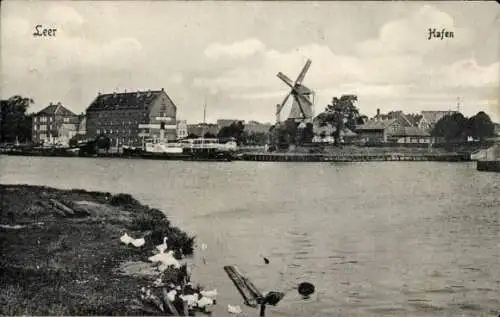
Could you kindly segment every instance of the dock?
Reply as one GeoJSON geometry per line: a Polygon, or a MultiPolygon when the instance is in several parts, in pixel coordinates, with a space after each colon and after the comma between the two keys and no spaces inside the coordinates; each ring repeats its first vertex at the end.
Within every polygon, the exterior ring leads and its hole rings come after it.
{"type": "Polygon", "coordinates": [[[382,161],[434,161],[459,162],[470,161],[470,153],[442,153],[424,154],[410,153],[398,154],[394,153],[390,154],[319,154],[297,153],[271,153],[255,152],[253,153],[245,153],[241,155],[241,159],[245,161],[262,161],[285,162],[359,162],[382,161]]]}
{"type": "Polygon", "coordinates": [[[497,161],[477,161],[477,170],[479,171],[496,172],[500,172],[500,160],[495,160],[497,161]]]}
{"type": "Polygon", "coordinates": [[[500,172],[500,145],[497,144],[487,149],[482,150],[475,153],[474,157],[477,161],[477,170],[479,171],[496,172],[500,172]]]}

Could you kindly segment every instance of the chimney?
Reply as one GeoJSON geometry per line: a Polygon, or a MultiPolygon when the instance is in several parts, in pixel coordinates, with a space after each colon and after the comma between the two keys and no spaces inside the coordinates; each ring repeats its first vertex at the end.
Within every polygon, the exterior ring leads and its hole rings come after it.
{"type": "Polygon", "coordinates": [[[377,112],[376,117],[377,120],[380,120],[380,110],[381,109],[377,108],[377,112]]]}
{"type": "Polygon", "coordinates": [[[161,91],[164,92],[164,88],[162,86],[161,91]]]}

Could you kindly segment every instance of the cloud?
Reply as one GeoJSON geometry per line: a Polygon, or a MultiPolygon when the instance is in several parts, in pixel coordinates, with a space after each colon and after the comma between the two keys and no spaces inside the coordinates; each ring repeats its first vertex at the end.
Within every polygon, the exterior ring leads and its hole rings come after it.
{"type": "Polygon", "coordinates": [[[34,25],[26,19],[15,17],[9,17],[2,21],[2,66],[7,76],[15,78],[20,78],[34,71],[47,74],[57,72],[77,72],[114,71],[134,67],[138,67],[143,60],[142,45],[137,39],[130,37],[120,37],[103,41],[87,38],[83,32],[85,21],[74,9],[64,6],[54,6],[49,9],[40,23],[44,26],[57,28],[56,37],[46,38],[32,36],[34,25]]]}
{"type": "Polygon", "coordinates": [[[259,52],[264,51],[266,47],[260,40],[256,39],[248,39],[246,40],[229,44],[214,43],[209,45],[204,52],[206,57],[213,59],[226,58],[224,57],[235,58],[245,58],[253,55],[259,52]]]}
{"type": "Polygon", "coordinates": [[[447,67],[444,70],[443,82],[448,86],[455,87],[499,87],[500,75],[500,63],[497,62],[487,66],[481,66],[477,64],[476,60],[470,59],[458,61],[447,67]]]}
{"type": "Polygon", "coordinates": [[[427,54],[439,49],[444,50],[453,50],[471,42],[473,35],[470,29],[456,27],[453,18],[446,13],[438,10],[434,6],[425,5],[414,13],[406,17],[386,23],[380,30],[377,38],[364,41],[359,44],[356,51],[363,56],[375,56],[407,54],[412,55],[418,55],[427,54]],[[428,40],[429,28],[441,30],[443,28],[454,33],[454,38],[446,40],[428,40]]]}

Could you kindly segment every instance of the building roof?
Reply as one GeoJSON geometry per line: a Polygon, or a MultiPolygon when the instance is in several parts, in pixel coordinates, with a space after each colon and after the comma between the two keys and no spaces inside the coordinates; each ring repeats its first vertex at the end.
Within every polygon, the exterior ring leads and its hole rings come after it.
{"type": "Polygon", "coordinates": [[[452,114],[457,113],[457,111],[453,111],[449,110],[450,111],[423,111],[421,112],[422,118],[421,120],[425,120],[433,124],[437,123],[440,119],[447,115],[451,115],[452,114]]]}
{"type": "Polygon", "coordinates": [[[142,91],[118,93],[100,94],[96,98],[90,105],[87,109],[87,111],[100,111],[104,110],[127,109],[138,109],[149,106],[155,102],[160,95],[165,94],[171,103],[175,106],[175,105],[170,98],[163,89],[162,90],[148,91],[142,91]]]}
{"type": "Polygon", "coordinates": [[[396,119],[388,119],[384,120],[370,120],[363,124],[356,127],[356,130],[384,130],[396,121],[396,119]]]}
{"type": "Polygon", "coordinates": [[[51,104],[35,114],[38,116],[39,115],[44,115],[48,116],[52,115],[73,116],[77,116],[76,114],[66,108],[59,102],[60,103],[55,104],[49,103],[51,104]]]}

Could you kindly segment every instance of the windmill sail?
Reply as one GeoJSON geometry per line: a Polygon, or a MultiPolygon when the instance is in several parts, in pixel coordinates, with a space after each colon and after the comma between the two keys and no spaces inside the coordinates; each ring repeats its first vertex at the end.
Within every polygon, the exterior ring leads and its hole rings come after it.
{"type": "Polygon", "coordinates": [[[297,121],[311,121],[314,115],[313,112],[313,92],[308,88],[302,84],[306,74],[309,69],[312,61],[308,59],[294,83],[288,76],[287,76],[280,72],[277,75],[285,84],[291,88],[290,92],[286,96],[282,103],[277,107],[276,116],[276,121],[279,122],[280,113],[291,95],[293,98],[292,107],[288,118],[297,121]]]}

